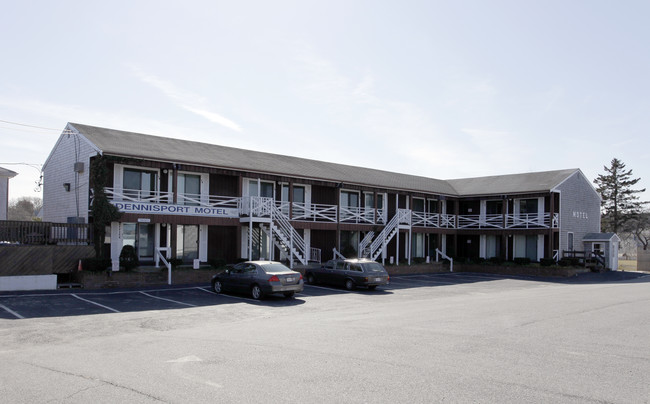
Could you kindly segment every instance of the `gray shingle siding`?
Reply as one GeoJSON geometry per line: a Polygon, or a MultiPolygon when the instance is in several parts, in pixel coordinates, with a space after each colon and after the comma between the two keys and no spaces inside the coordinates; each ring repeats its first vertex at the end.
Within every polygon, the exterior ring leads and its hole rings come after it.
{"type": "Polygon", "coordinates": [[[583,245],[582,240],[586,234],[600,232],[600,198],[587,178],[579,171],[578,171],[571,176],[555,188],[561,193],[560,212],[560,252],[567,250],[567,232],[574,232],[574,250],[583,250],[583,245]]]}

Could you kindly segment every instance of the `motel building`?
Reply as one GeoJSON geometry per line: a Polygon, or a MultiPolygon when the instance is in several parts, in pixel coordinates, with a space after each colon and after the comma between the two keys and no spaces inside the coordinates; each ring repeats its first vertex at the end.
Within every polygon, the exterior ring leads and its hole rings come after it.
{"type": "Polygon", "coordinates": [[[242,259],[267,259],[288,261],[291,266],[328,260],[340,253],[373,259],[382,262],[408,263],[435,258],[438,251],[454,258],[498,258],[507,260],[525,256],[535,262],[543,258],[561,259],[564,251],[583,250],[583,239],[600,231],[600,197],[580,169],[573,169],[449,180],[444,180],[149,135],[69,123],[59,138],[44,165],[43,221],[84,223],[93,222],[88,210],[92,200],[90,177],[91,161],[101,156],[109,173],[104,182],[107,197],[122,213],[120,220],[110,224],[105,242],[116,271],[122,246],[134,245],[141,262],[154,264],[158,256],[180,259],[189,264],[223,260],[229,263],[242,259]]]}

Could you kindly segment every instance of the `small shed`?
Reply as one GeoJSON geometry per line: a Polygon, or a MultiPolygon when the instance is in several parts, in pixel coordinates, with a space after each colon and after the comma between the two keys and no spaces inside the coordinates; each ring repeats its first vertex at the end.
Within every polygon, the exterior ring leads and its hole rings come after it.
{"type": "Polygon", "coordinates": [[[616,233],[589,233],[584,236],[583,241],[585,251],[588,255],[590,253],[597,254],[604,257],[605,261],[605,268],[611,270],[618,270],[618,255],[620,240],[616,233]]]}

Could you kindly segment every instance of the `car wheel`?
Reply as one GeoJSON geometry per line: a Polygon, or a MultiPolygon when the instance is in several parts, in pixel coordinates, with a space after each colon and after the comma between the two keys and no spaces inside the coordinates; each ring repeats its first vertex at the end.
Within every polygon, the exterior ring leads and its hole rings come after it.
{"type": "Polygon", "coordinates": [[[214,292],[218,294],[222,292],[222,285],[220,281],[217,280],[212,283],[212,288],[214,292]]]}
{"type": "Polygon", "coordinates": [[[350,279],[349,279],[345,281],[345,286],[347,290],[352,290],[356,287],[355,286],[354,282],[350,279]]]}
{"type": "Polygon", "coordinates": [[[307,276],[307,282],[310,284],[315,284],[315,278],[313,274],[311,273],[310,272],[307,276]]]}
{"type": "Polygon", "coordinates": [[[293,291],[289,292],[284,292],[285,299],[286,298],[292,298],[294,296],[295,292],[293,291]]]}
{"type": "Polygon", "coordinates": [[[251,290],[251,294],[254,300],[259,300],[263,297],[263,293],[259,285],[256,284],[252,286],[251,290]]]}
{"type": "Polygon", "coordinates": [[[370,285],[372,286],[368,286],[368,289],[372,291],[376,289],[377,287],[377,285],[370,285]]]}

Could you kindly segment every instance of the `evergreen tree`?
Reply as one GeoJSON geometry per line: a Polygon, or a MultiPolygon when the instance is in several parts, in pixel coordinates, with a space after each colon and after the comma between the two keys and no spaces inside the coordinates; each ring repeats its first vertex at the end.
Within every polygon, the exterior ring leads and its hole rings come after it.
{"type": "Polygon", "coordinates": [[[625,170],[625,164],[620,160],[616,158],[612,159],[610,167],[604,166],[605,174],[599,174],[594,182],[602,199],[601,207],[603,212],[601,226],[603,231],[616,233],[624,230],[624,225],[640,213],[644,204],[649,203],[639,201],[638,193],[645,192],[645,189],[635,190],[631,188],[640,181],[640,178],[632,179],[632,170],[625,170]]]}
{"type": "Polygon", "coordinates": [[[96,156],[91,163],[90,180],[92,188],[92,199],[91,212],[93,220],[94,240],[95,250],[97,258],[103,258],[103,248],[106,226],[109,226],[111,222],[118,220],[121,214],[117,208],[109,201],[104,189],[108,170],[103,156],[96,156]]]}

